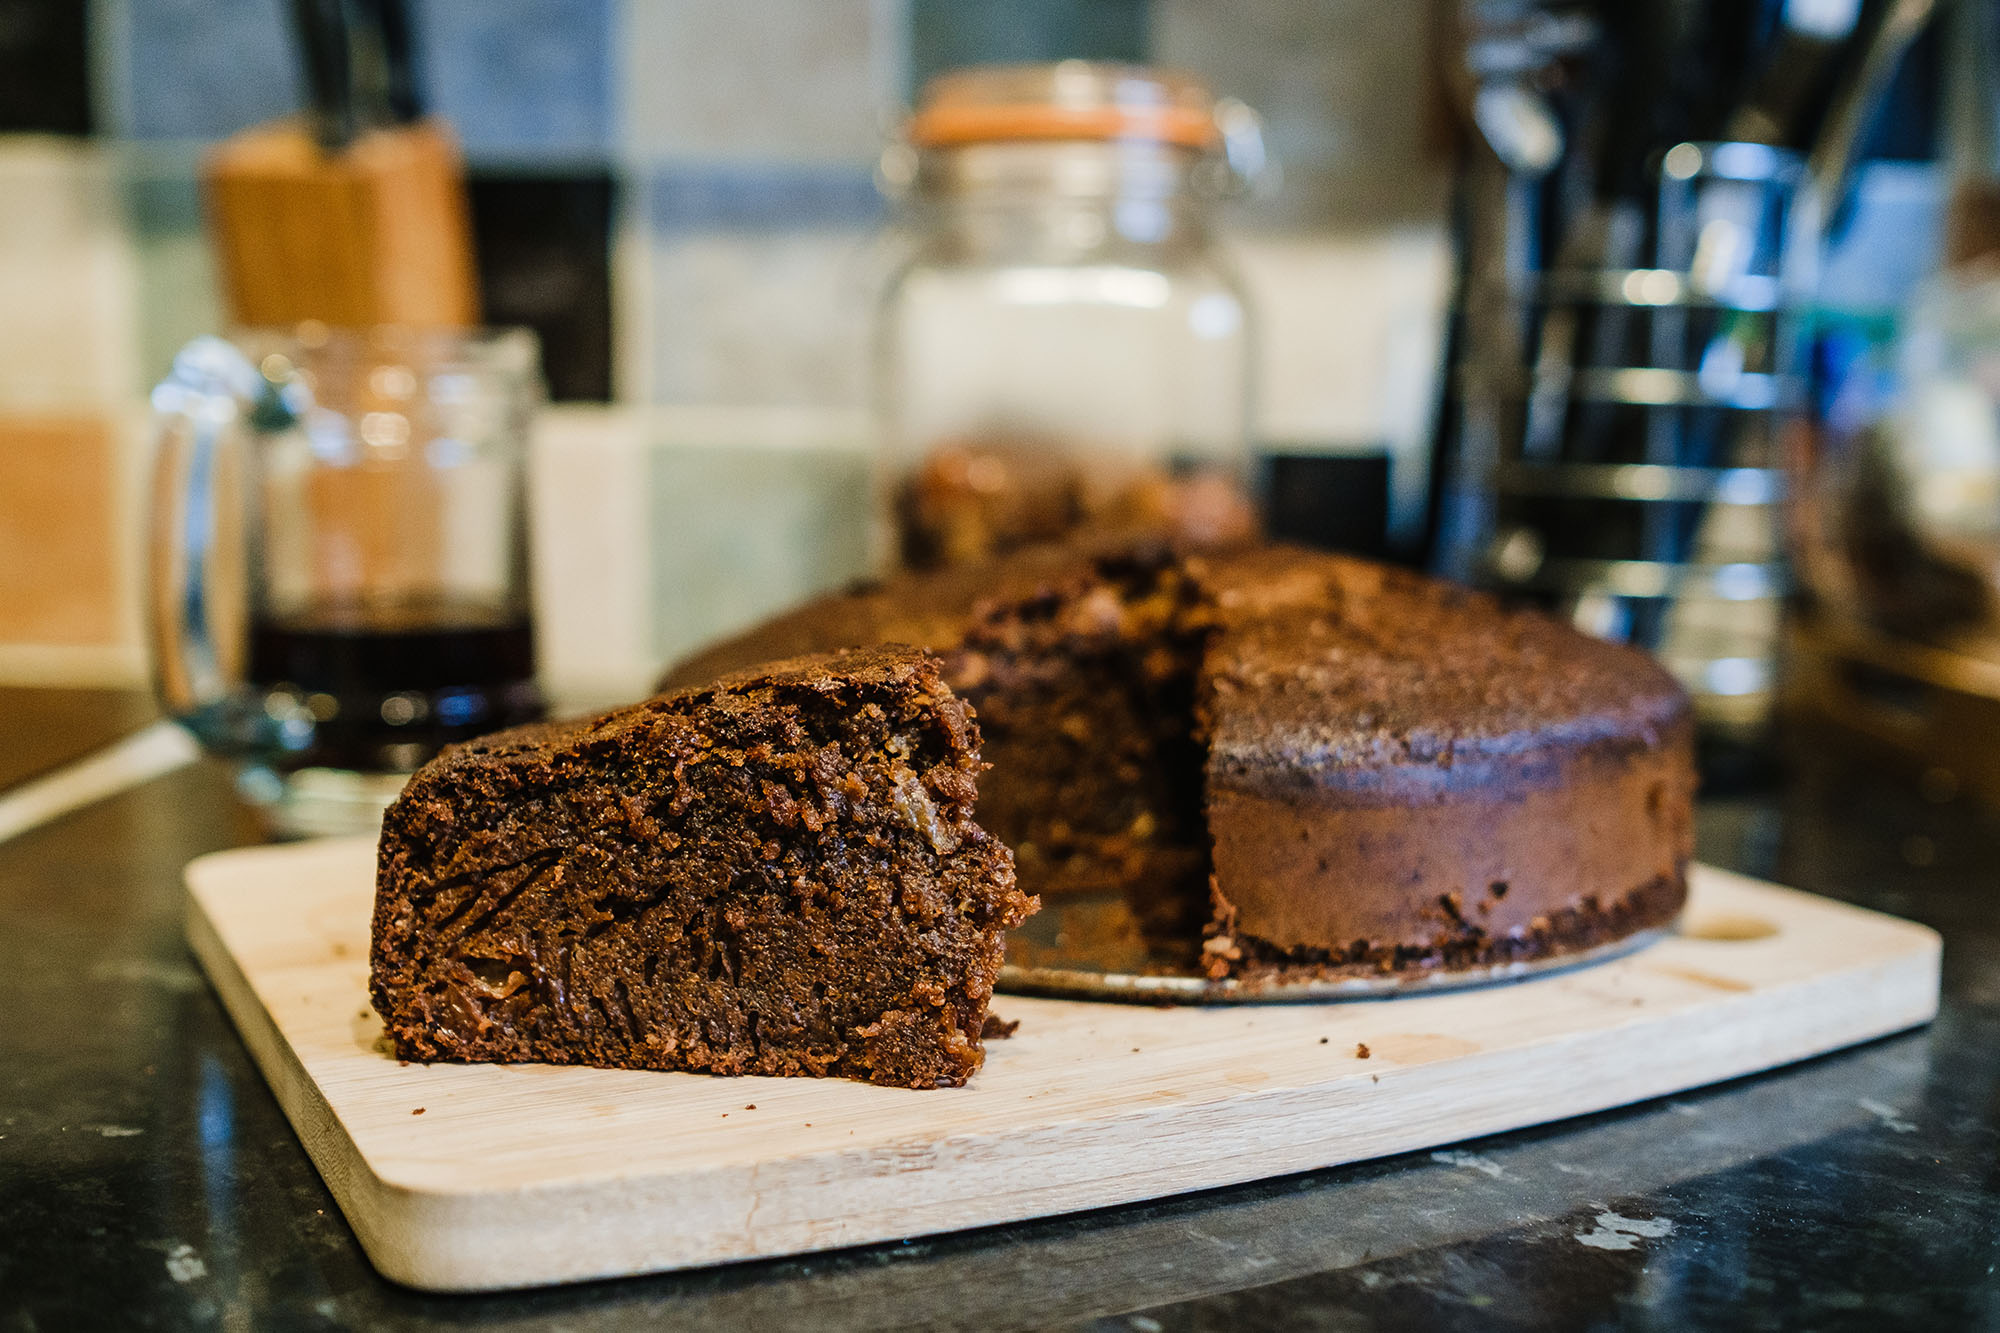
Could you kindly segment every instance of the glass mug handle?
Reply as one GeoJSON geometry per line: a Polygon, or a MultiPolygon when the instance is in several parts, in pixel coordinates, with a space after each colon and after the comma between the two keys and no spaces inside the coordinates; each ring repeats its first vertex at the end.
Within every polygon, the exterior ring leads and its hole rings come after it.
{"type": "Polygon", "coordinates": [[[291,414],[283,396],[233,343],[213,336],[194,340],[177,355],[171,372],[153,391],[155,445],[150,483],[146,570],[147,628],[156,694],[164,708],[213,750],[238,753],[258,747],[269,724],[243,697],[241,656],[250,597],[247,534],[241,524],[250,507],[237,503],[235,524],[227,522],[230,498],[224,476],[264,417],[288,418],[291,414]]]}

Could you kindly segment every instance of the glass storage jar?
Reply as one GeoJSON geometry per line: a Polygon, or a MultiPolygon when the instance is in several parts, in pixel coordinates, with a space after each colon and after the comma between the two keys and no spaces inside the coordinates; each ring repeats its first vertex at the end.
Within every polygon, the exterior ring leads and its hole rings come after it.
{"type": "Polygon", "coordinates": [[[876,381],[890,478],[897,487],[903,554],[917,563],[974,556],[1114,512],[1212,527],[1246,523],[1252,332],[1242,285],[1216,246],[1212,219],[1220,199],[1251,181],[1264,166],[1260,127],[1247,106],[1215,98],[1187,76],[1138,67],[1071,61],[1056,64],[973,68],[944,74],[927,85],[902,141],[883,156],[884,183],[906,203],[908,251],[887,285],[877,327],[876,381]]]}

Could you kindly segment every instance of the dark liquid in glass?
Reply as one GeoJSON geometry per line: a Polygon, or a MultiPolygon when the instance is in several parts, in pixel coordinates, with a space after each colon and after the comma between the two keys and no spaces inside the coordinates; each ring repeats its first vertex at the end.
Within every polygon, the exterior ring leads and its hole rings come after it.
{"type": "Polygon", "coordinates": [[[251,625],[249,673],[282,740],[285,767],[329,767],[371,772],[412,770],[446,745],[541,717],[546,707],[534,683],[534,642],[531,622],[524,612],[475,603],[429,601],[323,605],[298,614],[258,617],[251,625]]]}

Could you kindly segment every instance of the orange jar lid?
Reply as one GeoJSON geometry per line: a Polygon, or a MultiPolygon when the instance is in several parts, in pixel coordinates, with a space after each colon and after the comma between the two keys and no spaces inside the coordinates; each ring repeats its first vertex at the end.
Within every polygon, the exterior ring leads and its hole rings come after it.
{"type": "Polygon", "coordinates": [[[1213,98],[1204,86],[1188,75],[1148,67],[1072,60],[1050,64],[971,67],[942,74],[928,81],[908,126],[909,141],[919,147],[941,147],[996,141],[1133,139],[1206,150],[1220,142],[1213,98]]]}

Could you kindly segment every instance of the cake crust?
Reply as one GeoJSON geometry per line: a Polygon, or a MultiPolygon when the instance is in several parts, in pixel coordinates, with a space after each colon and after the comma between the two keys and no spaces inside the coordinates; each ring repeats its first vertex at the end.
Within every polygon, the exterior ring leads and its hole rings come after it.
{"type": "Polygon", "coordinates": [[[1671,921],[1680,909],[1692,839],[1692,717],[1684,694],[1665,671],[1637,650],[1588,638],[1536,613],[1508,610],[1489,597],[1367,562],[1267,550],[1242,554],[1211,572],[1225,625],[1207,657],[1207,801],[1213,844],[1215,917],[1203,956],[1208,973],[1247,981],[1491,965],[1581,951],[1671,921]]]}

